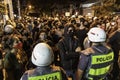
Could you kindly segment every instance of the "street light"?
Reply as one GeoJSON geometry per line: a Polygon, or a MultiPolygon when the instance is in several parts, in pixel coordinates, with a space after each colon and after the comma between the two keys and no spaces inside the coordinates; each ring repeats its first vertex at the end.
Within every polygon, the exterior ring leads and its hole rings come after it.
{"type": "Polygon", "coordinates": [[[19,20],[21,17],[21,13],[20,4],[20,0],[18,0],[18,12],[19,20]]]}
{"type": "Polygon", "coordinates": [[[29,4],[28,9],[32,9],[32,6],[30,5],[29,4]]]}
{"type": "Polygon", "coordinates": [[[25,13],[27,16],[29,12],[32,8],[32,6],[31,5],[27,5],[25,9],[25,13]]]}
{"type": "Polygon", "coordinates": [[[13,9],[12,0],[4,0],[4,1],[6,8],[6,14],[8,15],[9,14],[10,19],[13,20],[14,20],[13,9]],[[8,8],[7,6],[8,4],[8,8]],[[8,11],[7,12],[7,10],[8,10],[8,11]]]}

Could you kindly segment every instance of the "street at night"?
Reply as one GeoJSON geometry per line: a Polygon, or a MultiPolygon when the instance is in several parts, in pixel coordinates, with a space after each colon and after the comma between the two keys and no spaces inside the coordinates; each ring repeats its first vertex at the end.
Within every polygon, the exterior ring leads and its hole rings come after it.
{"type": "Polygon", "coordinates": [[[120,80],[120,22],[120,0],[0,0],[0,80],[120,80]]]}

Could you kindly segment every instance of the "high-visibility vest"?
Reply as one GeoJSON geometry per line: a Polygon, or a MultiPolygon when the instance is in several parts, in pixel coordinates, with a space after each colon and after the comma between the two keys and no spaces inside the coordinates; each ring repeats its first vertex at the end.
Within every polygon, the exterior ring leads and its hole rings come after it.
{"type": "Polygon", "coordinates": [[[113,63],[114,55],[113,51],[110,50],[109,53],[105,54],[101,53],[98,53],[98,50],[96,55],[96,53],[91,55],[91,66],[89,67],[88,76],[87,75],[88,79],[89,80],[102,80],[104,78],[106,78],[104,77],[108,74],[112,61],[113,63]]]}
{"type": "Polygon", "coordinates": [[[28,80],[62,80],[61,73],[62,72],[57,72],[59,71],[48,74],[37,76],[35,76],[31,77],[33,76],[30,77],[29,75],[28,80]]]}

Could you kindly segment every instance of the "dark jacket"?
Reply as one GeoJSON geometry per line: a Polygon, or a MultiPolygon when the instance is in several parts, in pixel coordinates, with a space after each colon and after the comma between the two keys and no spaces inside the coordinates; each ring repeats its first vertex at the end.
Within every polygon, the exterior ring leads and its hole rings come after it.
{"type": "Polygon", "coordinates": [[[77,29],[76,32],[76,36],[79,40],[80,45],[82,49],[83,51],[84,49],[84,45],[83,44],[84,40],[87,36],[87,34],[88,30],[84,28],[85,29],[77,29]]]}
{"type": "Polygon", "coordinates": [[[14,53],[8,53],[5,55],[4,62],[4,67],[5,69],[7,74],[6,79],[7,80],[19,80],[22,74],[21,66],[18,61],[14,53]]]}
{"type": "Polygon", "coordinates": [[[68,70],[73,70],[73,71],[77,69],[77,66],[79,58],[79,53],[75,52],[75,49],[80,46],[78,42],[78,39],[73,36],[75,35],[71,36],[68,36],[70,35],[66,32],[68,32],[68,28],[73,26],[67,26],[66,28],[65,26],[64,32],[64,36],[58,43],[58,47],[60,51],[60,56],[61,64],[63,68],[63,69],[68,70]]]}
{"type": "Polygon", "coordinates": [[[114,58],[117,63],[119,55],[120,45],[120,31],[115,31],[115,33],[114,31],[112,35],[110,35],[109,41],[108,39],[108,44],[110,44],[115,54],[113,55],[115,55],[114,58]]]}

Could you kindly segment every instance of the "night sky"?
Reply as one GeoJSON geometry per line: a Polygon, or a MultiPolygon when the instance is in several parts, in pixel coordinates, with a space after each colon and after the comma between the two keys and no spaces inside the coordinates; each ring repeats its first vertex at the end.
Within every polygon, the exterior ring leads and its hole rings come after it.
{"type": "MultiPolygon", "coordinates": [[[[31,5],[35,7],[36,9],[41,8],[43,9],[50,8],[54,5],[61,5],[69,6],[71,4],[77,4],[78,5],[83,2],[88,1],[86,0],[20,0],[21,9],[25,9],[25,8],[29,6],[27,5],[31,5]]],[[[13,5],[14,13],[16,13],[17,15],[18,11],[17,9],[18,9],[17,5],[17,1],[19,0],[13,0],[13,5]]],[[[54,6],[54,7],[55,7],[56,6],[54,6]]]]}
{"type": "MultiPolygon", "coordinates": [[[[68,3],[81,2],[88,1],[86,0],[26,0],[27,3],[38,4],[47,4],[58,3],[56,4],[68,3]]],[[[22,3],[24,0],[21,0],[22,3]]]]}

